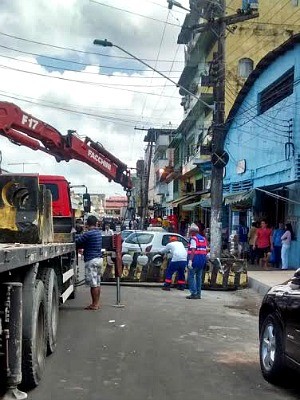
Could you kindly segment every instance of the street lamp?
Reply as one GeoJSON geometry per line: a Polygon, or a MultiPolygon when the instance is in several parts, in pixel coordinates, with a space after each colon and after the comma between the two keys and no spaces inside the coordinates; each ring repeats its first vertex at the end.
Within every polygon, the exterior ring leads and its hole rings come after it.
{"type": "Polygon", "coordinates": [[[190,12],[190,9],[186,8],[183,6],[182,5],[182,4],[174,0],[167,0],[168,4],[168,9],[172,9],[173,6],[175,6],[185,10],[189,12],[190,12]]]}
{"type": "Polygon", "coordinates": [[[141,59],[137,57],[123,48],[115,44],[114,44],[106,39],[104,40],[95,39],[93,43],[93,44],[98,45],[104,47],[115,47],[117,48],[134,59],[138,61],[146,66],[166,79],[181,89],[188,94],[196,99],[211,110],[214,110],[214,106],[210,105],[190,91],[173,80],[147,63],[141,59]]]}
{"type": "MultiPolygon", "coordinates": [[[[191,12],[191,9],[189,9],[185,7],[180,3],[174,0],[167,0],[168,5],[168,9],[172,9],[174,5],[175,6],[179,8],[184,9],[186,11],[191,12]]],[[[215,6],[216,6],[221,10],[223,10],[222,6],[217,2],[211,1],[210,3],[215,6]]],[[[199,14],[202,18],[207,19],[202,15],[199,14]]],[[[252,0],[254,1],[256,0],[252,0]]]]}

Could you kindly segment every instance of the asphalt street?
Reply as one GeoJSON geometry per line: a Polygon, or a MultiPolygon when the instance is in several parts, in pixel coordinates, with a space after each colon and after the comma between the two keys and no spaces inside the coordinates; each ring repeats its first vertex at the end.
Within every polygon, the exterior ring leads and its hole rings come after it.
{"type": "Polygon", "coordinates": [[[115,287],[102,287],[102,309],[98,311],[86,311],[82,308],[89,303],[89,291],[84,287],[78,291],[77,299],[68,301],[62,308],[60,314],[59,341],[56,353],[48,358],[44,377],[39,387],[28,394],[31,400],[166,400],[181,400],[185,398],[190,400],[269,399],[275,400],[299,398],[299,394],[291,389],[282,389],[271,385],[264,381],[260,373],[258,358],[257,312],[261,298],[249,289],[236,292],[224,292],[204,291],[202,300],[185,300],[186,293],[177,291],[165,292],[157,288],[122,288],[122,301],[125,305],[125,309],[117,309],[112,306],[115,302],[115,287]]]}

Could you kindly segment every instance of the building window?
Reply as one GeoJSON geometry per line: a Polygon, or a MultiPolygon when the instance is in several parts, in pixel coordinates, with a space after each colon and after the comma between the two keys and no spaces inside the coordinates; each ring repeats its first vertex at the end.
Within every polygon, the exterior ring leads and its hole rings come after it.
{"type": "Polygon", "coordinates": [[[261,92],[258,95],[258,115],[263,113],[281,101],[289,96],[293,93],[294,81],[294,67],[287,71],[287,72],[274,82],[261,92]]]}
{"type": "Polygon", "coordinates": [[[196,180],[196,192],[201,191],[205,190],[204,189],[204,182],[203,178],[201,179],[196,180]]]}
{"type": "Polygon", "coordinates": [[[174,180],[173,187],[173,189],[174,193],[178,193],[179,191],[179,180],[174,180]]]}
{"type": "Polygon", "coordinates": [[[299,0],[291,0],[292,5],[294,6],[298,6],[299,4],[299,0]]]}
{"type": "Polygon", "coordinates": [[[239,71],[238,72],[240,77],[247,79],[253,70],[254,64],[253,60],[249,58],[243,58],[239,60],[239,64],[238,67],[239,71]]]}

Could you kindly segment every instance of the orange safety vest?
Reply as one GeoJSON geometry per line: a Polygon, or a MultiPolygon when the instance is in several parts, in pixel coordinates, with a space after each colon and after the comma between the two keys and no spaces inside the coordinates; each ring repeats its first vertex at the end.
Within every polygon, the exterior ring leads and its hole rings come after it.
{"type": "Polygon", "coordinates": [[[189,242],[188,249],[188,254],[190,254],[192,253],[191,244],[191,239],[195,240],[196,242],[196,243],[195,255],[207,255],[207,242],[206,238],[198,234],[195,236],[191,237],[189,242]]]}

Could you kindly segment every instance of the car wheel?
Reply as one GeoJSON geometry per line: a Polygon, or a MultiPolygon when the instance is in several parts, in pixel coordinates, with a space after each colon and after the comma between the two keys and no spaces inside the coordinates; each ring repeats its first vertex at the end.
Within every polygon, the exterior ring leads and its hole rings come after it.
{"type": "Polygon", "coordinates": [[[274,314],[269,314],[265,319],[262,325],[260,339],[260,350],[259,348],[260,362],[261,370],[264,377],[267,381],[271,383],[280,384],[284,377],[286,369],[284,350],[283,331],[278,319],[274,314]]]}

